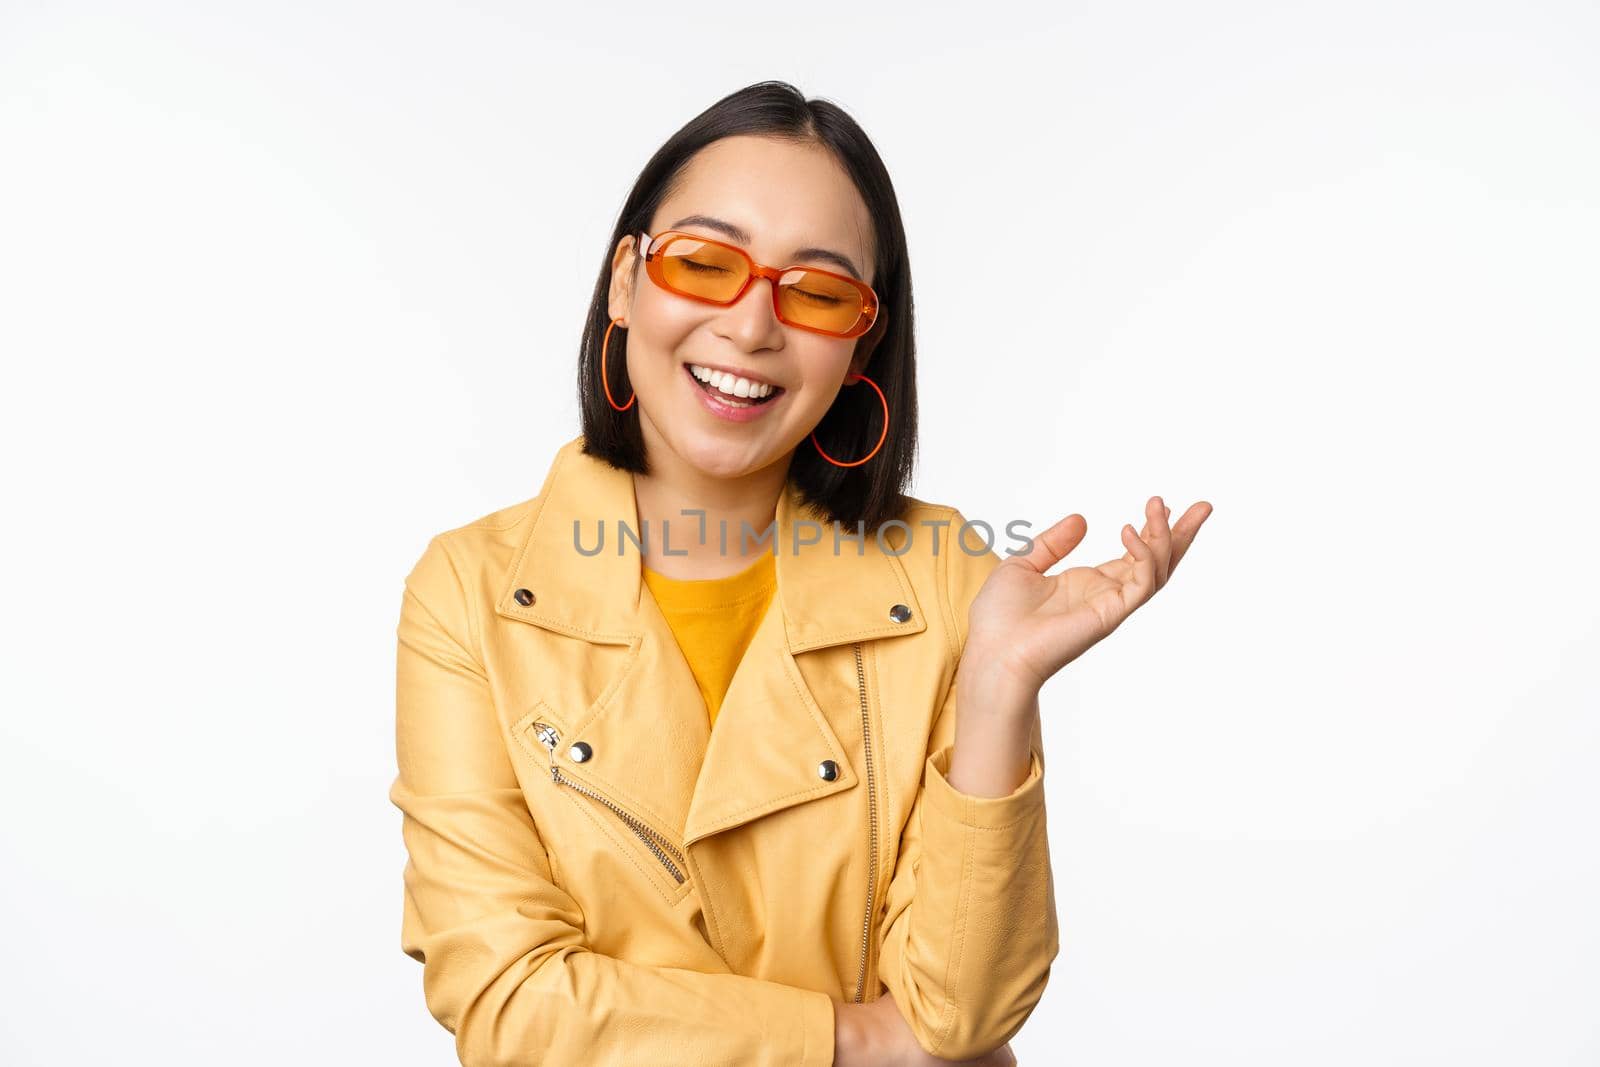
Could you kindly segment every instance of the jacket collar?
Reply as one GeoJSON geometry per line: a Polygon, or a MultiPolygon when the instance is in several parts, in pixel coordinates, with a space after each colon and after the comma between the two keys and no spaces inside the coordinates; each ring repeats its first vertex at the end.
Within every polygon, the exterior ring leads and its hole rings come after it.
{"type": "MultiPolygon", "coordinates": [[[[497,600],[497,613],[591,641],[625,644],[641,635],[642,560],[636,543],[620,534],[624,526],[635,537],[659,537],[660,529],[641,530],[631,474],[582,451],[582,435],[561,446],[540,490],[531,528],[497,600]],[[523,606],[516,597],[520,589],[533,593],[533,603],[523,606]],[[591,553],[603,533],[604,547],[594,555],[583,555],[577,546],[591,553]]],[[[819,512],[805,505],[796,486],[786,481],[776,507],[775,524],[775,577],[785,639],[791,655],[853,641],[919,632],[925,628],[920,607],[898,558],[879,549],[872,531],[865,531],[863,550],[841,537],[838,553],[834,553],[834,529],[819,512]],[[900,603],[913,612],[906,622],[896,622],[888,611],[900,603]],[[813,543],[794,548],[797,536],[813,543]]]]}
{"type": "Polygon", "coordinates": [[[583,641],[627,647],[619,658],[590,660],[608,676],[585,679],[586,692],[601,694],[586,708],[571,702],[559,711],[568,741],[589,741],[595,754],[582,764],[572,764],[561,750],[562,772],[589,783],[682,839],[693,861],[695,842],[785,808],[855,787],[863,772],[839,737],[858,735],[864,708],[858,694],[874,672],[864,657],[826,651],[834,646],[920,633],[928,626],[903,564],[867,531],[860,554],[852,541],[833,551],[833,529],[786,483],[775,512],[775,595],[727,689],[714,731],[709,728],[703,700],[669,626],[642,581],[640,551],[630,539],[618,553],[618,521],[640,536],[632,475],[582,451],[582,435],[560,447],[535,503],[530,529],[496,601],[496,613],[583,641]],[[585,556],[574,547],[574,522],[586,551],[596,544],[601,518],[607,533],[603,551],[585,556]],[[817,773],[822,759],[835,761],[836,776],[826,780],[817,773]],[[794,549],[796,526],[804,519],[818,524],[798,530],[809,543],[794,549]]]}

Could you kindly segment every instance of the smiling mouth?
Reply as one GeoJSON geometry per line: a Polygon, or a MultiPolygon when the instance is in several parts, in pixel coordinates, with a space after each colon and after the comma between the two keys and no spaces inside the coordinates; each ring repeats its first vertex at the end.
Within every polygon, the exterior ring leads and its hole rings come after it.
{"type": "Polygon", "coordinates": [[[771,392],[764,396],[749,398],[743,398],[731,393],[727,393],[696,376],[690,364],[684,364],[685,372],[690,378],[693,384],[719,401],[733,407],[749,407],[760,406],[776,399],[786,391],[781,387],[773,386],[771,392]]]}

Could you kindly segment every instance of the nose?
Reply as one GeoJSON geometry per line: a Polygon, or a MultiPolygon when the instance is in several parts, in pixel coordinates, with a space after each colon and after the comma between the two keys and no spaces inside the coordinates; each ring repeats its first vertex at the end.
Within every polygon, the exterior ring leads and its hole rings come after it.
{"type": "Polygon", "coordinates": [[[777,348],[782,346],[784,324],[776,317],[774,305],[774,281],[757,276],[741,297],[733,304],[724,309],[718,317],[719,332],[746,351],[764,348],[777,348]]]}

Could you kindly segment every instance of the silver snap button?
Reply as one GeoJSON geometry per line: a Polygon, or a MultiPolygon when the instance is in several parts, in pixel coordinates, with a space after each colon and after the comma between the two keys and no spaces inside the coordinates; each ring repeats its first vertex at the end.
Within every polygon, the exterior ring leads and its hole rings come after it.
{"type": "Polygon", "coordinates": [[[838,776],[838,766],[836,762],[830,759],[821,761],[818,768],[819,778],[830,781],[835,780],[838,776]]]}
{"type": "Polygon", "coordinates": [[[896,604],[890,608],[889,615],[894,621],[903,623],[910,619],[912,613],[908,606],[901,604],[896,604]]]}
{"type": "Polygon", "coordinates": [[[569,757],[573,762],[580,763],[587,761],[592,757],[593,752],[592,747],[586,742],[580,741],[573,744],[569,750],[569,757]]]}
{"type": "Polygon", "coordinates": [[[533,604],[535,600],[535,595],[529,590],[525,588],[518,588],[514,593],[514,598],[520,605],[527,606],[533,604]]]}

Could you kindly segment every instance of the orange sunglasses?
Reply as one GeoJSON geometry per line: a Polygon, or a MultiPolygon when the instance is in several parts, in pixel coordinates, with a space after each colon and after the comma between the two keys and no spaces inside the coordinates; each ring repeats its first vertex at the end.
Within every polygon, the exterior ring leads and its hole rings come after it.
{"type": "Polygon", "coordinates": [[[758,264],[740,247],[682,231],[665,231],[653,237],[641,230],[639,247],[650,279],[662,289],[695,301],[724,307],[739,301],[758,277],[770,280],[775,315],[783,323],[801,329],[839,338],[855,338],[869,331],[877,318],[879,303],[873,288],[847,275],[805,266],[772,267],[758,264]]]}

